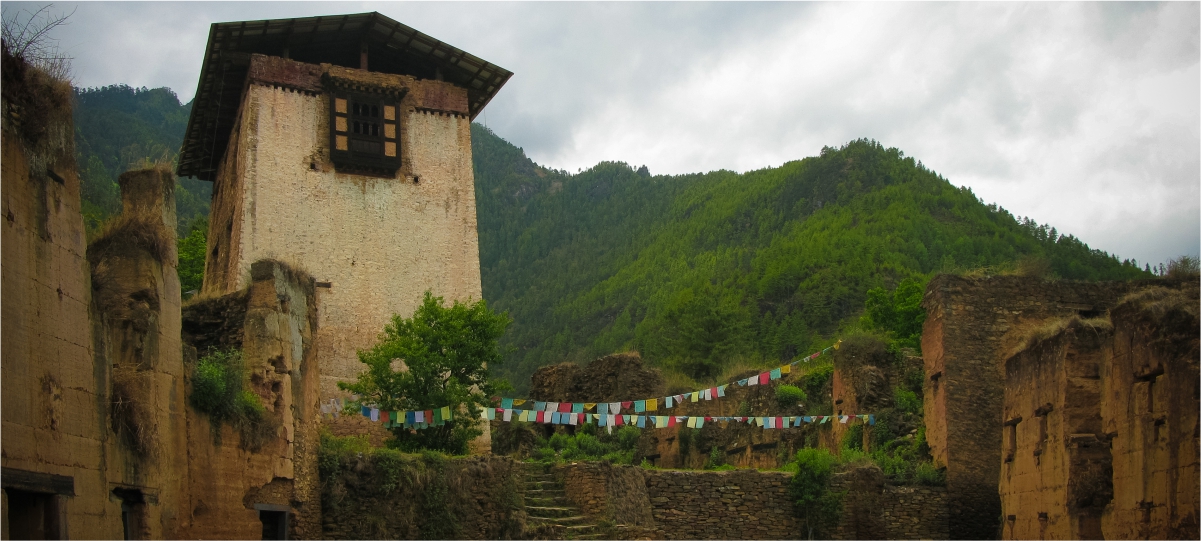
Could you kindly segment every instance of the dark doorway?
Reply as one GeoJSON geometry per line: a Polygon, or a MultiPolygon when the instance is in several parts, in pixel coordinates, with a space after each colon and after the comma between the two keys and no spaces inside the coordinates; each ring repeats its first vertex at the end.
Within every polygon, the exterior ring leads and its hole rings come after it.
{"type": "Polygon", "coordinates": [[[28,491],[10,488],[5,489],[8,501],[8,514],[5,518],[9,526],[9,539],[60,539],[65,537],[60,519],[60,506],[59,497],[54,494],[28,491]]]}
{"type": "Polygon", "coordinates": [[[284,540],[288,539],[288,512],[280,510],[273,510],[259,509],[259,514],[262,525],[262,539],[267,540],[284,540]]]}

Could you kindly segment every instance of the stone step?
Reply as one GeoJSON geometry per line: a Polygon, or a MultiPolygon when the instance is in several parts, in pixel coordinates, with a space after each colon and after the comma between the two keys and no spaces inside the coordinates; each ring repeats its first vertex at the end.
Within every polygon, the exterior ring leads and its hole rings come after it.
{"type": "Polygon", "coordinates": [[[553,506],[533,506],[527,505],[526,509],[529,517],[548,518],[568,517],[577,515],[579,511],[573,507],[553,506]]]}
{"type": "Polygon", "coordinates": [[[555,483],[539,483],[533,484],[527,483],[525,487],[526,491],[534,491],[549,490],[553,491],[558,490],[563,490],[562,486],[555,483]]]}
{"type": "Polygon", "coordinates": [[[540,487],[526,487],[525,493],[528,495],[539,496],[558,496],[563,494],[565,490],[561,487],[553,486],[544,486],[540,487]]]}
{"type": "Polygon", "coordinates": [[[589,517],[580,515],[575,516],[561,517],[546,517],[528,516],[527,521],[533,524],[547,523],[565,526],[568,531],[577,531],[582,528],[590,531],[596,527],[595,523],[591,523],[589,517]]]}
{"type": "Polygon", "coordinates": [[[572,503],[564,497],[548,498],[534,498],[526,497],[525,500],[527,506],[548,507],[573,507],[572,503]]]}

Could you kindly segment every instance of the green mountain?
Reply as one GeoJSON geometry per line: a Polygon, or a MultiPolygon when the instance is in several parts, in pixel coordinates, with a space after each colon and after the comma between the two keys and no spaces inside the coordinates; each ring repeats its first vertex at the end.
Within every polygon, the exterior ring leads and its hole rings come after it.
{"type": "Polygon", "coordinates": [[[980,268],[1034,268],[1065,279],[1123,279],[1147,276],[1136,264],[1090,248],[1079,240],[980,201],[969,189],[956,187],[899,150],[864,140],[822,150],[822,155],[742,174],[725,171],[679,176],[655,176],[622,163],[605,162],[576,175],[542,168],[485,128],[473,124],[483,293],[493,309],[508,311],[515,320],[502,343],[511,349],[506,365],[497,370],[522,390],[535,368],[554,362],[587,360],[616,351],[635,349],[651,362],[702,380],[717,376],[729,363],[764,364],[790,359],[825,345],[862,314],[869,288],[893,288],[904,279],[926,280],[935,273],[980,268]]]}
{"type": "MultiPolygon", "coordinates": [[[[120,191],[116,181],[119,175],[129,169],[150,163],[175,161],[182,143],[192,104],[181,104],[174,92],[166,88],[150,89],[113,85],[99,88],[75,89],[74,123],[77,160],[80,173],[85,224],[89,231],[95,231],[104,220],[120,212],[120,191]]],[[[178,179],[176,190],[178,228],[182,236],[196,219],[208,216],[211,196],[211,183],[191,178],[178,179]]]]}
{"type": "MultiPolygon", "coordinates": [[[[578,174],[544,168],[486,128],[472,124],[483,293],[493,309],[506,311],[515,319],[501,343],[511,351],[497,372],[523,391],[537,367],[563,361],[585,361],[614,351],[639,350],[651,363],[697,379],[711,378],[732,364],[769,364],[820,348],[858,321],[870,289],[925,282],[933,273],[981,268],[1034,270],[1069,279],[1120,279],[1149,276],[1135,265],[1091,248],[1077,239],[981,202],[970,190],[958,188],[898,150],[862,140],[823,150],[822,155],[742,174],[727,171],[660,177],[622,163],[605,162],[578,174]]],[[[86,223],[91,231],[121,208],[115,178],[129,167],[176,159],[192,104],[182,104],[171,90],[115,86],[76,90],[76,142],[86,223]]],[[[185,291],[198,288],[204,257],[204,230],[191,228],[208,215],[211,183],[185,178],[176,184],[181,258],[180,273],[185,291]]],[[[889,297],[884,291],[873,294],[874,303],[889,297]]]]}

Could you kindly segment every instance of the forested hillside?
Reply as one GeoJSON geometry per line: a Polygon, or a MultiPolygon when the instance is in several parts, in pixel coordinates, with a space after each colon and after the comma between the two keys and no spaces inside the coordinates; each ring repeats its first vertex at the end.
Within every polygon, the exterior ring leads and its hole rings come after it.
{"type": "Polygon", "coordinates": [[[824,346],[862,313],[869,288],[893,288],[908,277],[923,283],[934,273],[984,268],[1045,273],[1067,279],[1121,279],[1147,275],[1133,263],[1121,261],[1078,240],[981,202],[969,190],[956,187],[899,150],[862,140],[823,150],[820,156],[742,174],[725,171],[679,176],[653,176],[622,163],[604,163],[577,175],[539,168],[519,150],[478,125],[473,128],[484,296],[494,309],[509,311],[515,321],[503,341],[514,350],[502,371],[520,388],[538,366],[561,361],[584,361],[605,353],[635,348],[654,364],[669,367],[701,380],[715,376],[731,361],[770,364],[824,346]]]}
{"type": "MultiPolygon", "coordinates": [[[[539,167],[520,150],[483,127],[472,125],[484,297],[492,308],[510,313],[514,321],[502,341],[509,350],[506,364],[495,369],[522,391],[535,368],[560,361],[585,361],[614,351],[637,350],[652,363],[704,381],[733,363],[770,364],[822,347],[859,321],[870,289],[879,288],[873,299],[907,279],[909,296],[935,273],[973,270],[1037,272],[1068,279],[1120,279],[1149,275],[1131,263],[1123,263],[1049,227],[1021,220],[953,185],[901,152],[870,141],[855,141],[802,160],[742,174],[725,171],[676,176],[655,176],[622,163],[605,162],[577,175],[539,167]]],[[[132,166],[176,158],[192,104],[181,104],[170,90],[114,86],[76,91],[76,140],[88,230],[120,210],[117,176],[132,166]]],[[[182,290],[198,289],[203,267],[205,224],[212,184],[183,178],[177,186],[182,290]]]]}
{"type": "MultiPolygon", "coordinates": [[[[163,161],[174,162],[180,149],[191,109],[191,103],[181,105],[175,93],[166,88],[150,89],[114,85],[100,88],[76,89],[74,114],[77,161],[82,182],[84,223],[93,232],[104,220],[120,212],[120,191],[116,181],[121,173],[136,166],[163,161]]],[[[176,188],[178,228],[182,236],[195,219],[208,217],[212,183],[189,178],[179,179],[176,188]]]]}

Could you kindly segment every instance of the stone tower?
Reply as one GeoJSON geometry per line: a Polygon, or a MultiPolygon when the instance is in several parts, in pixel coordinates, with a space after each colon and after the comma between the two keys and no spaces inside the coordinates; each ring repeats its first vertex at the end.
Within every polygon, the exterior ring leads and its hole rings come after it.
{"type": "Polygon", "coordinates": [[[224,294],[248,286],[253,261],[275,259],[309,272],[317,282],[318,330],[314,339],[320,365],[322,398],[340,395],[335,383],[353,379],[361,369],[355,350],[370,347],[393,314],[412,315],[427,290],[452,301],[482,298],[469,124],[509,78],[512,73],[376,13],[213,24],[177,173],[214,182],[204,289],[205,294],[224,294]]]}

